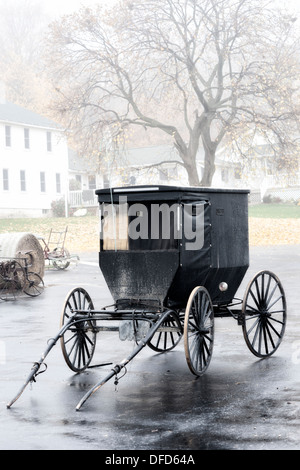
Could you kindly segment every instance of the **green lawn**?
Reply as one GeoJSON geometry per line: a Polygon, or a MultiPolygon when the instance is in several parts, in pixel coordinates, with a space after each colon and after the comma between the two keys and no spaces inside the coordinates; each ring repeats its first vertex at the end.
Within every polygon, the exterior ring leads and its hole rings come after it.
{"type": "Polygon", "coordinates": [[[300,218],[300,206],[292,204],[279,204],[266,203],[262,204],[249,206],[249,217],[270,218],[300,218]]]}

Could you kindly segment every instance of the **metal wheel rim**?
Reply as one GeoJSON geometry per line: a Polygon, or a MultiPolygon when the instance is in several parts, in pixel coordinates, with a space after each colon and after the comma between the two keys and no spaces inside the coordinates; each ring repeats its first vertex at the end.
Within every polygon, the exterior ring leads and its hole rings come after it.
{"type": "MultiPolygon", "coordinates": [[[[91,361],[93,356],[96,344],[96,332],[94,328],[95,324],[92,320],[82,320],[71,325],[60,339],[63,355],[66,362],[70,369],[75,372],[81,372],[87,368],[91,361]]],[[[65,301],[61,317],[60,328],[70,319],[74,312],[82,310],[94,310],[94,305],[88,293],[82,288],[74,288],[68,295],[65,301]]]]}
{"type": "MultiPolygon", "coordinates": [[[[60,270],[64,270],[65,269],[70,265],[70,261],[63,259],[61,259],[57,258],[57,259],[53,261],[53,265],[56,269],[60,270]]],[[[68,257],[69,259],[70,255],[70,254],[68,250],[66,249],[64,249],[64,256],[68,257]]]]}
{"type": "Polygon", "coordinates": [[[185,354],[188,366],[193,374],[199,376],[203,375],[207,369],[210,363],[212,355],[214,338],[214,313],[212,303],[208,292],[204,287],[200,286],[195,288],[190,295],[185,312],[184,329],[184,340],[185,354]]]}
{"type": "Polygon", "coordinates": [[[259,271],[249,283],[245,292],[242,308],[243,320],[242,328],[245,340],[248,347],[253,354],[261,358],[270,356],[277,350],[284,336],[286,321],[286,300],[284,291],[280,281],[276,275],[269,271],[259,271]]]}
{"type": "Polygon", "coordinates": [[[27,296],[35,297],[41,294],[44,290],[44,284],[43,280],[40,275],[36,274],[38,273],[28,272],[26,280],[25,285],[23,290],[25,294],[29,295],[27,296]]]}

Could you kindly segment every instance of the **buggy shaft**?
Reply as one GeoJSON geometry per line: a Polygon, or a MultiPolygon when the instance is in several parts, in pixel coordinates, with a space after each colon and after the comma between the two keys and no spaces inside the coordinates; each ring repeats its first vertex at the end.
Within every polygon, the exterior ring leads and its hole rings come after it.
{"type": "Polygon", "coordinates": [[[31,371],[23,385],[20,389],[16,396],[6,405],[9,409],[15,403],[22,394],[25,389],[30,382],[35,381],[35,378],[38,374],[38,372],[46,357],[62,335],[63,335],[69,326],[74,320],[72,316],[70,318],[55,337],[50,339],[48,346],[44,352],[39,360],[33,364],[31,371]]]}
{"type": "Polygon", "coordinates": [[[107,382],[113,377],[117,375],[147,344],[169,315],[169,314],[174,311],[168,310],[163,313],[159,319],[150,329],[148,333],[140,342],[131,354],[127,358],[123,359],[120,363],[115,365],[109,374],[102,380],[96,384],[85,394],[76,407],[76,411],[79,411],[80,409],[87,400],[93,394],[98,390],[107,382]]]}

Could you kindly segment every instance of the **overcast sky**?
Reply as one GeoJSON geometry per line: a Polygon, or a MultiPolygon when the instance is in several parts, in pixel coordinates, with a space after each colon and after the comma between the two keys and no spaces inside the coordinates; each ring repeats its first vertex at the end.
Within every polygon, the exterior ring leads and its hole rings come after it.
{"type": "MultiPolygon", "coordinates": [[[[70,13],[70,12],[78,10],[81,6],[93,6],[97,4],[101,4],[107,6],[111,5],[117,0],[51,0],[47,2],[47,6],[45,9],[51,12],[55,11],[58,14],[70,13]]],[[[44,0],[39,0],[43,3],[44,3],[44,0]]]]}
{"type": "MultiPolygon", "coordinates": [[[[104,5],[109,6],[116,2],[116,0],[51,0],[47,3],[49,9],[52,11],[54,10],[59,11],[65,13],[71,12],[78,9],[83,5],[86,6],[100,4],[104,5]]],[[[275,0],[281,5],[285,4],[293,7],[300,10],[300,0],[275,0]]],[[[46,3],[45,0],[38,0],[42,3],[46,3]]]]}

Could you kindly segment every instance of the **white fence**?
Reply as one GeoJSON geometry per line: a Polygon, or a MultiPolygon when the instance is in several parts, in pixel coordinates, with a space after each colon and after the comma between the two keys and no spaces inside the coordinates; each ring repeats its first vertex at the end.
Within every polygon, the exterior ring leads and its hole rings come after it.
{"type": "Polygon", "coordinates": [[[70,206],[75,208],[82,207],[94,207],[98,205],[97,197],[94,190],[79,190],[75,191],[69,191],[69,202],[70,206]]]}

